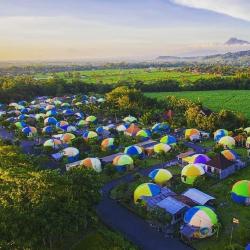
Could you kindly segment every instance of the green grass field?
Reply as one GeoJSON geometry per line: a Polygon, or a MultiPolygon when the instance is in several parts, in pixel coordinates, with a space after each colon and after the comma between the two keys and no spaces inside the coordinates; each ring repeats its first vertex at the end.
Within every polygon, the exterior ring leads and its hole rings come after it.
{"type": "MultiPolygon", "coordinates": [[[[116,83],[119,81],[124,81],[134,83],[137,81],[149,82],[149,83],[153,81],[170,79],[177,80],[185,82],[192,82],[202,78],[211,78],[215,76],[212,74],[205,74],[186,72],[179,72],[175,70],[159,69],[121,69],[123,70],[115,69],[109,70],[99,70],[77,71],[80,75],[80,79],[88,83],[100,83],[100,82],[109,84],[116,83]]],[[[73,77],[66,72],[55,73],[59,76],[70,82],[73,77]]],[[[54,74],[48,73],[44,74],[40,73],[33,76],[37,79],[47,79],[54,74]]],[[[75,72],[71,72],[72,74],[76,74],[75,72]]]]}
{"type": "Polygon", "coordinates": [[[250,120],[250,90],[219,90],[217,91],[197,91],[175,92],[164,92],[150,93],[146,93],[147,96],[161,99],[167,96],[175,96],[179,98],[184,98],[189,99],[195,101],[199,101],[203,103],[207,107],[215,111],[218,111],[222,109],[226,109],[235,111],[243,113],[250,120]]]}

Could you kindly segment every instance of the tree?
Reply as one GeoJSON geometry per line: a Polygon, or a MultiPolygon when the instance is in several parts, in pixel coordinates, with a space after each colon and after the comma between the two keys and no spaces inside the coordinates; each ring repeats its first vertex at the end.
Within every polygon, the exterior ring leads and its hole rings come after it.
{"type": "Polygon", "coordinates": [[[39,159],[35,160],[31,157],[23,155],[13,146],[0,147],[0,178],[1,182],[0,187],[0,234],[1,236],[0,247],[11,249],[39,249],[54,248],[64,237],[70,233],[75,233],[80,231],[95,223],[96,219],[94,205],[99,201],[100,195],[99,191],[101,183],[100,176],[92,170],[82,168],[74,169],[63,175],[58,170],[41,170],[38,165],[39,159]]]}

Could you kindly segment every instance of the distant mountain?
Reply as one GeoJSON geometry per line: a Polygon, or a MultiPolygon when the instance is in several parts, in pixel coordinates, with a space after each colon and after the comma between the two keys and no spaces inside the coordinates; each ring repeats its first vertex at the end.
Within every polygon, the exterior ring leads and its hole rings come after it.
{"type": "Polygon", "coordinates": [[[243,40],[241,40],[237,38],[232,37],[234,38],[230,38],[227,42],[226,40],[225,45],[249,45],[250,43],[250,42],[243,40]]]}
{"type": "Polygon", "coordinates": [[[206,56],[189,57],[185,57],[165,56],[160,56],[155,60],[159,61],[162,61],[172,63],[206,63],[204,64],[216,63],[232,65],[243,65],[250,66],[250,50],[246,50],[248,51],[230,52],[223,54],[218,54],[206,56]]]}

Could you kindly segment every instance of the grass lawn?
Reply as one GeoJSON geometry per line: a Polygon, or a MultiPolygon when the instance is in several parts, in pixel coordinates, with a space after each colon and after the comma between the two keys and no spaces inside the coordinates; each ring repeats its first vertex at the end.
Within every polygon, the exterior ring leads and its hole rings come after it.
{"type": "Polygon", "coordinates": [[[202,146],[210,148],[208,147],[211,147],[215,146],[215,143],[216,145],[215,141],[212,139],[207,139],[209,140],[205,140],[200,143],[202,146]]]}
{"type": "Polygon", "coordinates": [[[144,95],[151,97],[161,99],[167,96],[175,96],[179,98],[184,98],[189,99],[195,101],[199,101],[209,108],[215,111],[218,111],[222,109],[226,109],[235,111],[243,113],[250,120],[250,90],[215,90],[213,91],[194,91],[172,92],[165,92],[147,93],[144,95]]]}

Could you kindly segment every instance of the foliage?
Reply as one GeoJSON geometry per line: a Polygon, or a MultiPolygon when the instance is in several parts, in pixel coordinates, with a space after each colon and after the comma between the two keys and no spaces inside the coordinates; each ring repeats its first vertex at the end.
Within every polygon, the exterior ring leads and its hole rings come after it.
{"type": "Polygon", "coordinates": [[[21,154],[18,149],[12,146],[2,146],[0,149],[0,177],[1,181],[0,190],[0,217],[1,223],[0,227],[1,243],[1,247],[28,249],[42,249],[51,248],[63,240],[64,236],[70,233],[74,233],[84,229],[96,222],[95,212],[92,207],[99,201],[99,190],[101,183],[97,174],[93,171],[82,169],[75,169],[70,171],[64,175],[55,170],[40,170],[38,162],[34,158],[27,156],[21,154]]]}
{"type": "Polygon", "coordinates": [[[249,120],[250,116],[249,109],[250,111],[249,101],[249,90],[227,90],[205,91],[204,89],[201,91],[193,91],[171,92],[147,93],[146,92],[146,96],[154,98],[158,98],[160,100],[164,100],[166,96],[174,96],[178,98],[183,98],[188,99],[194,102],[202,103],[204,106],[209,108],[214,111],[219,111],[223,109],[230,110],[237,112],[243,113],[249,120]]]}
{"type": "Polygon", "coordinates": [[[76,246],[71,249],[74,250],[80,250],[84,249],[93,250],[136,250],[137,248],[124,239],[119,233],[111,231],[104,227],[102,227],[97,230],[89,233],[88,233],[84,239],[79,242],[76,246]]]}

